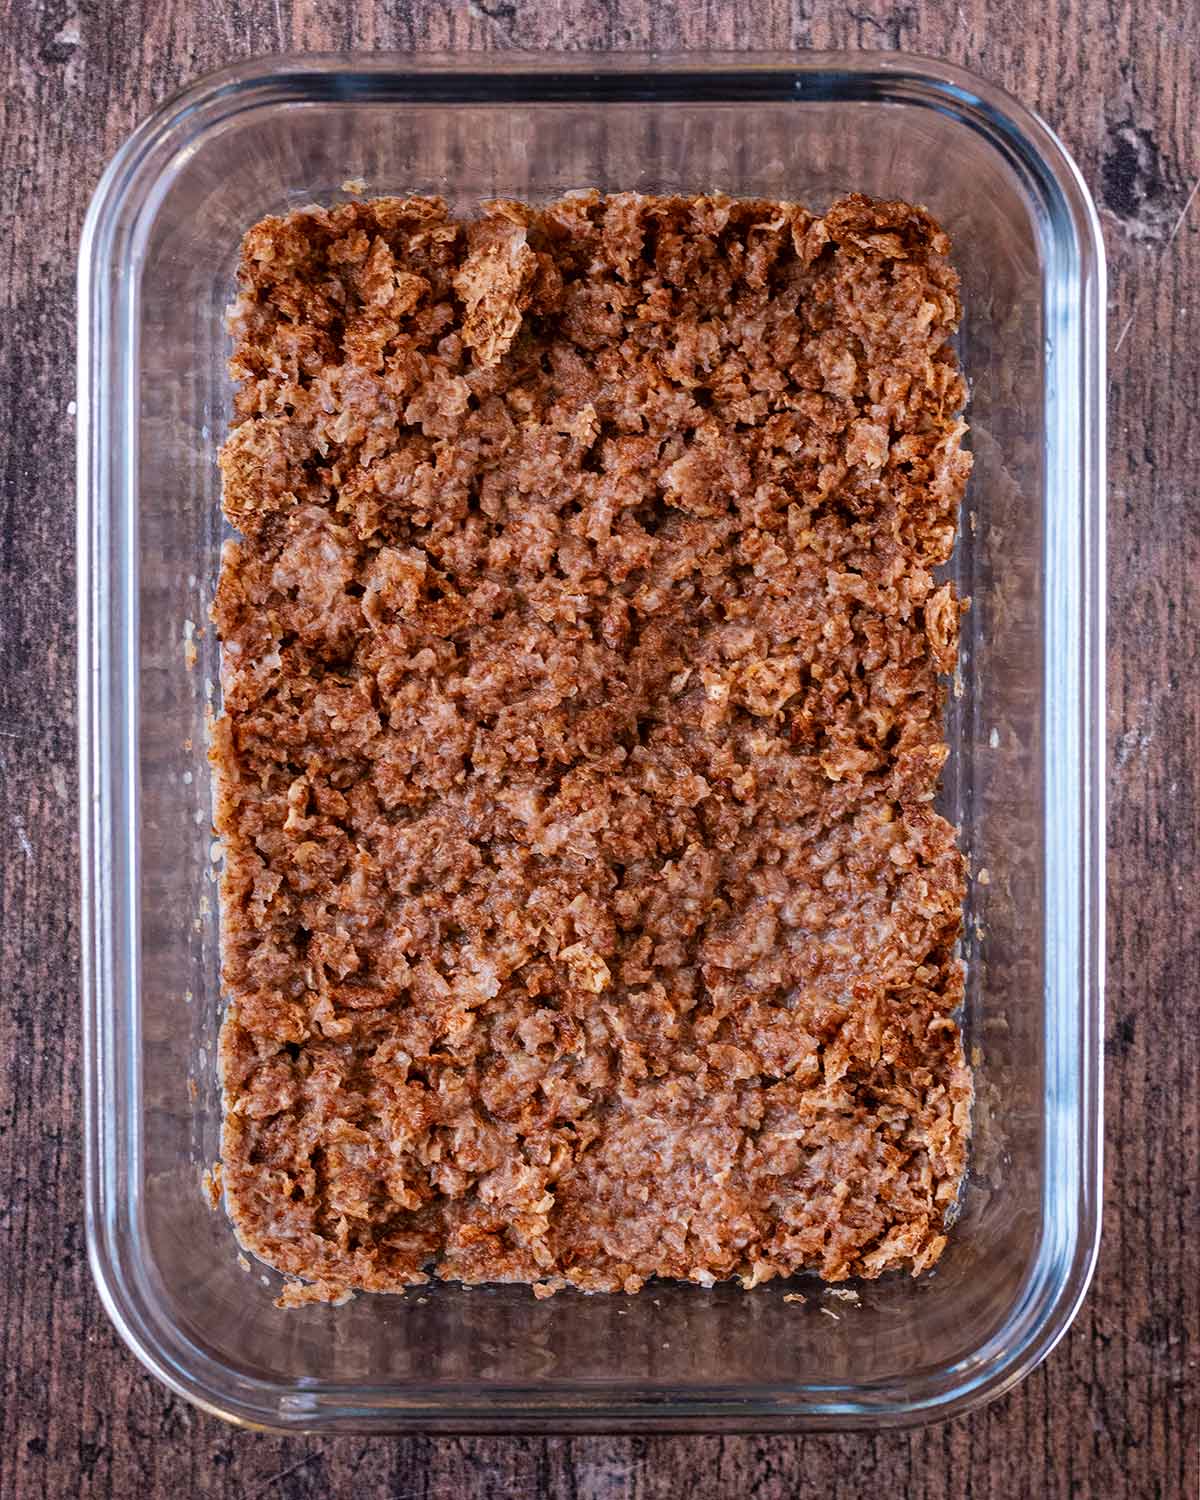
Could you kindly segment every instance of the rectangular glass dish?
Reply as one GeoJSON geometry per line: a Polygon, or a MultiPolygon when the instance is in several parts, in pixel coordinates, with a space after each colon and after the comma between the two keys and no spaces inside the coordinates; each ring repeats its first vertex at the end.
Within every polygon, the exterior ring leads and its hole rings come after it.
{"type": "Polygon", "coordinates": [[[106,1306],[130,1348],[170,1388],[227,1419],[278,1429],[459,1432],[739,1430],[885,1426],[958,1414],[1010,1387],[1042,1359],[1067,1327],[1088,1285],[1099,1233],[1103,948],[1104,264],[1096,211],[1073,163],[1045,125],[1002,93],[956,68],[897,55],[805,55],[800,58],[284,58],[243,63],[201,81],[166,105],[121,148],[97,190],[84,230],[79,269],[79,620],[87,1215],[91,1264],[106,1306]],[[218,648],[207,620],[224,532],[216,457],[231,411],[226,321],[241,234],[262,215],[339,199],[352,178],[374,193],[440,192],[458,212],[496,195],[542,201],[576,187],[797,198],[818,210],[849,189],[926,204],[952,236],[965,309],[960,341],[975,462],[951,574],[971,600],[946,727],[951,750],[940,807],[960,828],[972,875],[963,948],[969,970],[963,1026],[976,1077],[973,1145],[959,1219],[934,1274],[860,1284],[858,1304],[827,1297],[816,1280],[754,1289],[657,1283],[635,1296],[533,1298],[526,1287],[433,1285],[409,1295],[277,1311],[279,1276],[240,1262],[231,1226],[202,1196],[199,1174],[217,1158],[221,1107],[214,1052],[222,1011],[206,715],[217,706],[218,648]]]}

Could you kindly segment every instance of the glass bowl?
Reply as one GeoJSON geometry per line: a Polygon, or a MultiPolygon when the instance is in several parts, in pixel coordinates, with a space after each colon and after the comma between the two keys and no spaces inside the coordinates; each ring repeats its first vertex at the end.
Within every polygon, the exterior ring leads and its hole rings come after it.
{"type": "Polygon", "coordinates": [[[176,1392],[231,1421],[282,1429],[486,1432],[793,1429],[812,1426],[879,1427],[960,1413],[1013,1385],[1043,1357],[1067,1327],[1088,1284],[1099,1232],[1103,915],[1103,252],[1093,204],[1071,160],[1044,123],[985,82],[940,63],[877,53],[766,58],[281,58],[241,64],[202,80],[165,105],[123,145],[97,189],[85,226],[79,268],[79,581],[87,1214],[92,1269],[113,1321],[140,1360],[176,1392]],[[563,1294],[542,1303],[523,1288],[433,1285],[416,1294],[277,1311],[278,1276],[240,1258],[230,1225],[204,1201],[199,1174],[217,1157],[220,1101],[213,1057],[222,1007],[205,727],[218,679],[216,643],[206,625],[223,532],[215,454],[230,410],[225,319],[242,232],[262,215],[338,198],[355,177],[372,193],[441,192],[460,210],[495,195],[542,199],[581,187],[799,197],[818,209],[845,189],[924,202],[952,234],[966,304],[961,336],[975,463],[952,573],[973,604],[964,624],[942,808],[960,825],[973,872],[964,945],[970,976],[963,1021],[978,1080],[971,1165],[951,1243],[933,1275],[860,1284],[858,1304],[828,1296],[817,1281],[755,1289],[654,1283],[636,1297],[563,1294]]]}

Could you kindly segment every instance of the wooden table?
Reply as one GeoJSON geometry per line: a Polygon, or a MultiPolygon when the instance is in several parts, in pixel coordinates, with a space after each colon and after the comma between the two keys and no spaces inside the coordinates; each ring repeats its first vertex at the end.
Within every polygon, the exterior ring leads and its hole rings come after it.
{"type": "Polygon", "coordinates": [[[425,1497],[564,1495],[584,1500],[694,1496],[965,1497],[1183,1497],[1197,1494],[1200,1077],[1200,823],[1196,770],[1200,755],[1200,131],[1200,13],[1195,0],[844,0],[827,8],[810,0],[471,0],[470,4],[323,0],[2,0],[0,25],[0,1059],[0,1497],[70,1496],[425,1497]],[[1106,1229],[1097,1281],[1069,1336],[1020,1388],[970,1418],[908,1434],[748,1439],[312,1440],[243,1435],[191,1410],[145,1375],[115,1337],[90,1282],[81,1224],[73,553],[74,260],[83,212],[103,165],[136,122],[185,81],[232,59],[276,50],[513,48],[901,48],[960,60],[1016,93],[1058,127],[1100,200],[1110,259],[1110,854],[1106,1229]]]}

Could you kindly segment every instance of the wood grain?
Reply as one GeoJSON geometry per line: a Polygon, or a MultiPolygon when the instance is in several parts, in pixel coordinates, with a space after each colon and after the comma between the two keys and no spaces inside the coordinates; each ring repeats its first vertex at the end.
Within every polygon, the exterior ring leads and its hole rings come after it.
{"type": "Polygon", "coordinates": [[[1200,933],[1195,915],[1200,879],[1200,697],[1196,643],[1200,638],[1200,194],[1200,13],[1192,0],[843,0],[825,7],[814,0],[489,0],[421,5],[412,0],[231,0],[225,4],[183,0],[0,0],[0,778],[0,1496],[366,1497],[443,1500],[466,1496],[565,1495],[581,1500],[653,1500],[681,1495],[984,1497],[1183,1497],[1197,1494],[1198,1161],[1200,1154],[1200,933]],[[282,49],[901,47],[963,61],[1030,102],[1059,129],[1099,196],[1111,260],[1110,855],[1106,1230],[1097,1282],[1069,1336],[1021,1387],[972,1417],[910,1434],[792,1439],[290,1440],[236,1433],[167,1396],[118,1344],[90,1282],[81,1239],[72,517],[74,254],[86,201],[106,159],[138,120],[184,81],[234,58],[282,49]]]}

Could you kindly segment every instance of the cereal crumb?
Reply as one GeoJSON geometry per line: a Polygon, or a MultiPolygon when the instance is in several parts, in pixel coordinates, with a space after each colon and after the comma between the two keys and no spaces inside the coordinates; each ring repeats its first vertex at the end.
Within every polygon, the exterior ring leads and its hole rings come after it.
{"type": "Polygon", "coordinates": [[[223,1164],[218,1161],[201,1172],[200,1179],[202,1191],[211,1209],[216,1210],[219,1206],[223,1189],[223,1164]]]}
{"type": "Polygon", "coordinates": [[[285,1282],[280,1295],[275,1299],[274,1304],[278,1309],[293,1309],[305,1306],[325,1304],[339,1306],[351,1301],[355,1294],[353,1289],[342,1284],[323,1280],[307,1283],[290,1279],[285,1282]]]}
{"type": "Polygon", "coordinates": [[[264,220],[246,233],[231,326],[237,396],[221,461],[227,541],[212,616],[221,645],[222,715],[209,717],[221,873],[225,1201],[243,1243],[291,1279],[281,1306],[444,1280],[635,1292],[650,1276],[756,1285],[807,1270],[836,1281],[932,1267],[964,1165],[972,1087],[957,1026],[965,862],[934,802],[946,754],[941,722],[964,603],[937,572],[951,555],[970,458],[962,447],[965,388],[952,347],[961,309],[946,236],[922,209],[849,195],[818,217],[796,203],[582,192],[540,207],[498,199],[468,222],[434,197],[353,201],[264,220]],[[854,1170],[808,1175],[803,1164],[820,1154],[854,1170]]]}
{"type": "Polygon", "coordinates": [[[791,1292],[785,1294],[783,1298],[784,1303],[793,1304],[805,1304],[808,1300],[806,1296],[797,1292],[791,1292]]]}

